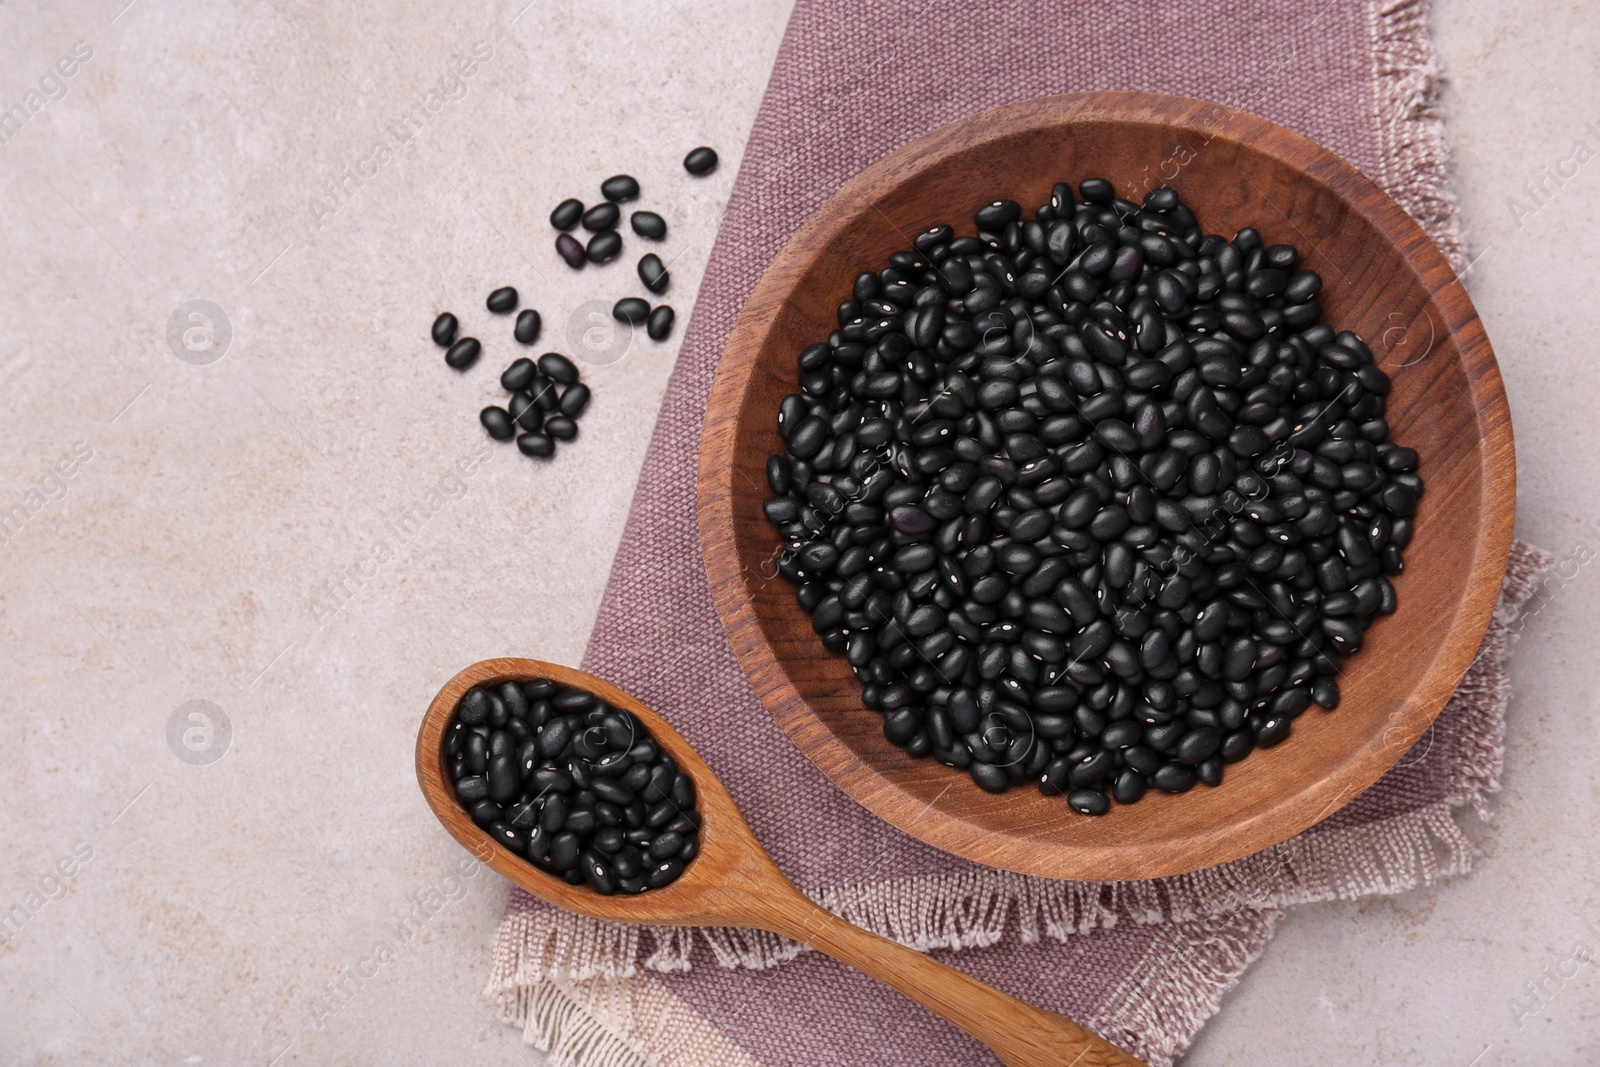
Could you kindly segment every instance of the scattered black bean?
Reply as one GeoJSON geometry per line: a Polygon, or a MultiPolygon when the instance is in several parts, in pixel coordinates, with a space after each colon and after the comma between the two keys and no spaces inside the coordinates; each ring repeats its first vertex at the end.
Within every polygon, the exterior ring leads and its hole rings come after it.
{"type": "Polygon", "coordinates": [[[626,174],[620,174],[607,179],[601,186],[602,195],[609,201],[618,202],[630,201],[637,198],[640,193],[640,186],[636,179],[626,174]]]}
{"type": "Polygon", "coordinates": [[[862,273],[838,309],[838,330],[798,355],[800,388],[778,407],[783,451],[769,460],[767,514],[784,540],[778,563],[825,647],[846,655],[890,742],[964,770],[991,793],[1026,779],[1085,815],[1140,800],[1151,787],[1168,793],[1221,784],[1226,765],[1282,741],[1308,706],[1336,707],[1340,658],[1356,651],[1375,616],[1391,611],[1421,492],[1417,453],[1388,441],[1388,380],[1361,339],[1321,323],[1321,280],[1289,245],[1266,245],[1252,228],[1230,239],[1206,234],[1173,189],[1155,189],[1140,203],[1119,199],[1110,181],[1090,178],[1074,189],[1063,182],[1030,218],[1016,201],[996,199],[975,212],[976,238],[939,225],[923,232],[882,271],[862,273]]]}
{"type": "Polygon", "coordinates": [[[554,441],[548,436],[542,433],[530,432],[521,434],[517,439],[517,446],[523,454],[532,457],[542,458],[551,456],[555,449],[554,441]]]}
{"type": "Polygon", "coordinates": [[[567,387],[562,391],[557,409],[561,414],[576,419],[586,407],[591,397],[590,388],[580,382],[567,387]]]}
{"type": "Polygon", "coordinates": [[[445,362],[451,367],[458,370],[465,370],[473,365],[481,354],[481,343],[475,338],[468,337],[459,339],[449,346],[445,356],[445,362]]]}
{"type": "Polygon", "coordinates": [[[640,210],[632,213],[630,219],[631,227],[636,234],[647,239],[660,241],[665,238],[667,231],[667,224],[662,216],[652,211],[640,210]]]}
{"type": "Polygon", "coordinates": [[[541,427],[543,420],[543,411],[532,396],[524,392],[516,392],[511,395],[508,404],[509,416],[525,431],[537,431],[541,427]]]}
{"type": "Polygon", "coordinates": [[[487,308],[491,313],[500,314],[507,314],[516,308],[519,297],[517,291],[514,287],[506,286],[497,289],[490,293],[486,301],[487,308]]]}
{"type": "Polygon", "coordinates": [[[540,356],[537,367],[540,374],[558,384],[569,385],[576,383],[579,377],[578,368],[568,358],[558,353],[550,352],[540,356]]]}
{"type": "Polygon", "coordinates": [[[570,230],[578,224],[585,210],[583,203],[575,198],[570,198],[561,202],[552,212],[550,216],[551,225],[556,229],[562,231],[570,230]]]}
{"type": "Polygon", "coordinates": [[[542,327],[542,320],[538,311],[533,309],[525,309],[519,313],[514,328],[514,339],[524,345],[530,345],[536,342],[540,335],[542,327]]]}
{"type": "Polygon", "coordinates": [[[455,315],[445,311],[437,317],[432,326],[432,338],[435,344],[441,347],[448,347],[455,338],[458,327],[458,321],[455,315]]]}
{"type": "Polygon", "coordinates": [[[650,339],[658,341],[664,340],[670,335],[675,317],[674,309],[668,305],[659,305],[651,311],[647,321],[647,334],[650,339]]]}
{"type": "Polygon", "coordinates": [[[582,224],[584,228],[592,232],[597,232],[615,229],[620,220],[620,210],[615,203],[607,201],[595,205],[587,210],[582,217],[582,224]]]}
{"type": "Polygon", "coordinates": [[[555,246],[558,253],[568,266],[574,269],[580,269],[585,265],[587,257],[584,245],[568,233],[562,233],[556,238],[555,246]]]}
{"type": "Polygon", "coordinates": [[[509,392],[527,390],[532,384],[537,372],[534,362],[526,357],[522,357],[512,362],[502,374],[500,380],[501,386],[509,392]]]}
{"type": "Polygon", "coordinates": [[[515,429],[512,419],[507,410],[496,406],[487,406],[480,413],[480,422],[491,437],[497,440],[508,440],[513,436],[515,429]]]}
{"type": "Polygon", "coordinates": [[[650,304],[641,298],[629,297],[617,301],[613,309],[613,317],[618,321],[632,325],[636,325],[645,321],[650,313],[650,304]]]}
{"type": "Polygon", "coordinates": [[[668,286],[670,279],[668,272],[659,257],[652,252],[641,258],[638,264],[638,275],[643,283],[650,292],[658,294],[664,291],[668,286]]]}
{"type": "Polygon", "coordinates": [[[697,176],[704,176],[715,170],[718,162],[717,153],[711,148],[702,146],[691,150],[684,159],[684,168],[691,174],[697,176]]]}
{"type": "Polygon", "coordinates": [[[587,258],[594,263],[606,263],[616,258],[622,247],[621,237],[615,230],[607,229],[596,233],[590,240],[586,249],[587,258]]]}
{"type": "MultiPolygon", "coordinates": [[[[698,853],[701,816],[695,808],[692,785],[631,714],[583,691],[540,680],[473,688],[463,695],[446,730],[445,756],[457,799],[496,844],[542,870],[605,895],[662,888],[678,878],[698,853]],[[644,789],[657,782],[668,796],[657,798],[647,820],[632,781],[644,789]]],[[[548,437],[524,433],[517,442],[527,455],[548,456],[554,448],[548,437]],[[523,444],[537,438],[543,446],[523,444]]]]}

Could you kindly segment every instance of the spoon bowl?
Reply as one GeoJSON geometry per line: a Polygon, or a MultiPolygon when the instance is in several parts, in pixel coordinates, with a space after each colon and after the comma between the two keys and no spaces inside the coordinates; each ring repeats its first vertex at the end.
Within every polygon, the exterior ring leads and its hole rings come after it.
{"type": "Polygon", "coordinates": [[[521,888],[555,906],[603,920],[673,926],[731,926],[766,930],[808,945],[889,984],[989,1046],[1008,1067],[1142,1067],[1137,1059],[1067,1019],[1017,1000],[927,956],[849,924],[806,898],[781,872],[756,839],[730,794],[692,746],[651,709],[605,680],[576,669],[530,659],[502,658],[477,662],[451,678],[433,699],[422,719],[416,747],[416,771],[425,799],[450,834],[477,858],[521,888]],[[448,774],[444,745],[446,728],[462,696],[474,686],[540,679],[586,690],[635,717],[694,784],[702,821],[699,853],[674,883],[637,894],[601,895],[585,885],[573,885],[538,868],[499,844],[474,822],[457,798],[448,774]]]}
{"type": "Polygon", "coordinates": [[[662,925],[727,925],[740,911],[748,893],[760,887],[750,879],[771,864],[725,789],[692,747],[651,710],[603,679],[569,667],[526,659],[505,658],[481,661],[455,675],[440,691],[427,710],[419,732],[416,757],[418,779],[428,803],[453,837],[497,872],[536,896],[565,909],[605,920],[662,925]],[[457,797],[447,772],[443,734],[460,699],[472,687],[544,679],[585,690],[634,715],[695,785],[703,820],[700,853],[672,884],[640,894],[601,895],[585,885],[574,885],[534,866],[514,852],[495,843],[493,838],[473,821],[457,797]]]}

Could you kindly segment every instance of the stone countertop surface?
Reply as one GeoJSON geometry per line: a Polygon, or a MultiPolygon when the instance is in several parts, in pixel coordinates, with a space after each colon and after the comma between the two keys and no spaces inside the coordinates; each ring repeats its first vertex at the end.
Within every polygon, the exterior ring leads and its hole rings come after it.
{"type": "MultiPolygon", "coordinates": [[[[469,661],[516,653],[575,663],[591,625],[655,415],[788,11],[760,0],[505,4],[474,11],[416,3],[340,8],[277,0],[228,7],[112,1],[0,10],[0,111],[20,103],[27,118],[0,128],[1,510],[22,505],[0,539],[0,909],[0,1062],[539,1064],[480,994],[505,883],[470,866],[424,806],[409,769],[416,720],[439,683],[469,661]],[[507,283],[544,314],[544,348],[583,352],[594,399],[576,445],[541,465],[483,437],[476,412],[503,397],[495,378],[519,347],[482,298],[507,283]],[[625,230],[625,254],[611,265],[570,273],[553,255],[547,212],[621,170],[641,179],[644,206],[664,214],[677,328],[665,344],[613,327],[610,303],[641,291],[631,269],[644,244],[625,230]],[[449,372],[425,336],[439,309],[454,310],[487,351],[471,374],[449,372]],[[690,179],[680,159],[699,143],[722,153],[715,175],[690,179]]],[[[1600,496],[1596,479],[1600,250],[1587,232],[1600,152],[1600,17],[1586,7],[1517,0],[1437,0],[1436,29],[1462,215],[1476,257],[1467,280],[1496,345],[1518,429],[1519,531],[1563,560],[1514,658],[1506,773],[1476,873],[1427,891],[1297,909],[1187,1057],[1186,1064],[1589,1064],[1600,1053],[1600,862],[1591,840],[1600,800],[1596,596],[1600,496]]]]}

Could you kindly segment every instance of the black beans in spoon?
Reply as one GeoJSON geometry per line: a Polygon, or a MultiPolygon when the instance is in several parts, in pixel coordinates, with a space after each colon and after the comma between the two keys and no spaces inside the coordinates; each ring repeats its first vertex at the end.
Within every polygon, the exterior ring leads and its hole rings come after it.
{"type": "MultiPolygon", "coordinates": [[[[698,853],[701,821],[692,780],[680,771],[634,716],[585,691],[541,680],[475,687],[463,695],[445,732],[444,755],[456,797],[477,825],[505,848],[547,872],[606,895],[661,889],[675,880],[698,853]]],[[[518,442],[525,452],[544,446],[523,444],[540,435],[525,434],[518,442]]]]}
{"type": "Polygon", "coordinates": [[[1267,245],[1255,229],[1209,236],[1173,189],[1157,189],[1135,204],[1101,178],[1060,185],[1031,216],[1003,197],[977,209],[975,237],[930,227],[879,271],[862,273],[838,309],[838,330],[798,354],[800,389],[779,405],[783,451],[769,460],[767,515],[784,539],[778,562],[825,647],[846,656],[891,743],[967,771],[981,788],[998,793],[1027,778],[1083,815],[1138,801],[1150,787],[1174,793],[1222,782],[1225,765],[1283,741],[1308,706],[1336,707],[1341,659],[1360,650],[1367,626],[1397,603],[1390,578],[1401,573],[1422,489],[1416,452],[1391,442],[1385,410],[1390,383],[1361,339],[1322,322],[1321,280],[1288,244],[1267,245]]]}

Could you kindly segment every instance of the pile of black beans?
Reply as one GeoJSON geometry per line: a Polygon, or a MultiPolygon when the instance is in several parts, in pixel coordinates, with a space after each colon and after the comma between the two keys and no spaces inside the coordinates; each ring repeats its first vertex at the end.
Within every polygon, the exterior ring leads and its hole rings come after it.
{"type": "Polygon", "coordinates": [[[891,743],[961,769],[992,793],[1028,778],[1088,816],[1140,799],[1150,786],[1173,793],[1222,782],[1225,765],[1282,741],[1308,706],[1336,707],[1340,657],[1357,651],[1374,617],[1395,610],[1394,587],[1422,489],[1416,452],[1390,442],[1384,404],[1391,385],[1362,339],[1322,323],[1321,280],[1288,244],[1265,245],[1256,229],[1208,236],[1173,188],[1154,189],[1139,203],[1119,198],[1108,180],[1056,187],[1030,218],[1010,199],[979,208],[973,237],[941,224],[920,234],[881,271],[860,274],[829,338],[799,353],[799,391],[783,399],[778,423],[785,450],[769,459],[767,516],[784,538],[775,569],[797,584],[797,599],[826,647],[846,655],[891,743]]]}
{"type": "Polygon", "coordinates": [[[463,695],[446,730],[445,755],[458,802],[497,843],[574,885],[587,884],[600,894],[637,893],[674,882],[698,853],[701,816],[695,808],[695,786],[628,711],[614,707],[588,691],[541,680],[472,688],[463,695]]]}
{"type": "MultiPolygon", "coordinates": [[[[547,458],[554,454],[557,441],[572,441],[577,435],[577,420],[589,402],[592,391],[581,381],[577,366],[560,353],[542,354],[537,363],[526,357],[516,359],[501,375],[501,386],[511,395],[507,407],[487,406],[480,411],[480,423],[491,437],[502,442],[516,437],[519,450],[528,457],[547,458]]],[[[446,348],[446,364],[464,371],[475,363],[481,354],[481,343],[473,337],[457,338],[459,324],[455,315],[446,311],[436,318],[431,333],[436,344],[446,348]]],[[[520,345],[533,345],[541,333],[541,317],[535,309],[524,309],[517,317],[512,335],[520,345]]],[[[495,289],[485,301],[489,311],[500,316],[512,313],[520,303],[516,288],[508,286],[495,289]]]]}
{"type": "MultiPolygon", "coordinates": [[[[550,224],[559,232],[554,245],[558,254],[571,269],[580,270],[588,263],[603,264],[616,259],[624,244],[619,230],[622,214],[621,204],[636,200],[642,191],[639,182],[628,174],[618,174],[601,183],[601,201],[589,207],[576,197],[564,200],[551,211],[550,224]],[[591,235],[585,244],[570,232],[580,226],[591,235]]],[[[613,318],[629,327],[644,324],[650,339],[660,341],[669,337],[676,317],[673,307],[663,304],[652,307],[648,300],[635,296],[618,299],[613,308],[613,318]]],[[[649,293],[660,294],[668,288],[671,276],[662,260],[654,253],[646,253],[637,264],[638,277],[649,293]]],[[[633,210],[628,221],[635,235],[650,241],[663,241],[667,234],[667,221],[654,210],[633,210]]],[[[716,151],[704,146],[694,149],[685,157],[684,166],[690,175],[703,176],[712,172],[717,164],[716,151]]]]}
{"type": "Polygon", "coordinates": [[[510,396],[507,407],[487,406],[480,413],[480,421],[489,435],[496,440],[508,440],[515,434],[518,447],[526,456],[544,458],[552,456],[558,443],[574,440],[578,432],[577,420],[589,402],[592,391],[581,381],[577,366],[562,354],[550,352],[540,356],[537,362],[527,357],[518,358],[502,373],[500,383],[510,396]]]}

